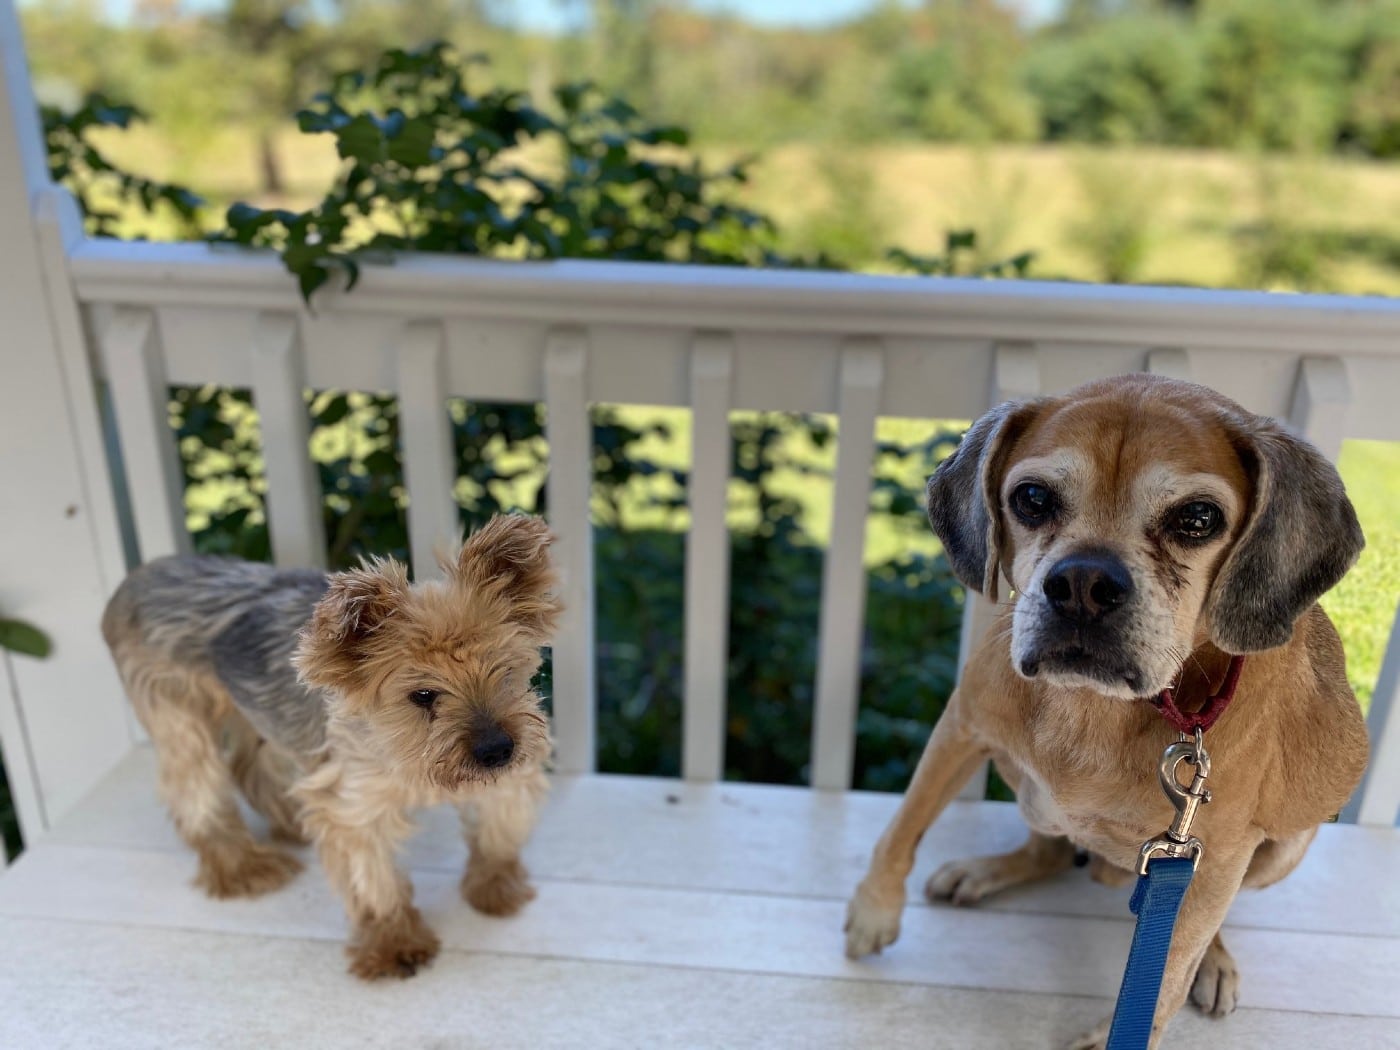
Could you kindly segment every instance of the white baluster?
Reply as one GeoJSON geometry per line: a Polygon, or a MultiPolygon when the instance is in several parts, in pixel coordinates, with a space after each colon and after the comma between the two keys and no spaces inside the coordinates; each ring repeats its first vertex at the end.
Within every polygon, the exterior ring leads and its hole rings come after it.
{"type": "Polygon", "coordinates": [[[865,532],[875,454],[875,428],[880,408],[884,373],[883,348],[876,340],[849,340],[841,353],[838,449],[830,540],[824,561],[813,735],[812,784],[816,788],[842,790],[850,786],[855,748],[855,725],[859,691],[866,584],[864,561],[865,532]]]}
{"type": "Polygon", "coordinates": [[[252,360],[252,391],[260,426],[268,488],[266,506],[272,552],[277,566],[325,568],[326,546],[319,479],[309,454],[309,421],[304,392],[308,386],[296,316],[288,313],[264,313],[257,319],[252,360]]]}
{"type": "Polygon", "coordinates": [[[726,520],[731,444],[729,423],[734,353],[732,336],[711,333],[697,334],[691,346],[692,464],[688,487],[691,522],[686,544],[683,774],[688,780],[711,781],[722,778],[724,765],[730,574],[730,540],[726,520]]]}
{"type": "Polygon", "coordinates": [[[1368,725],[1371,741],[1371,759],[1364,777],[1352,799],[1341,813],[1340,820],[1375,826],[1389,827],[1395,825],[1400,817],[1400,607],[1396,615],[1368,714],[1368,725]]]}
{"type": "Polygon", "coordinates": [[[1339,457],[1346,432],[1347,415],[1353,398],[1345,364],[1339,357],[1307,357],[1300,361],[1288,421],[1330,460],[1335,463],[1339,457]]]}
{"type": "Polygon", "coordinates": [[[558,329],[548,335],[544,364],[549,455],[548,502],[549,519],[558,538],[555,554],[562,573],[565,610],[553,646],[553,706],[556,766],[563,773],[586,773],[596,765],[595,633],[594,626],[593,547],[591,518],[592,438],[587,395],[587,336],[575,329],[558,329]]]}
{"type": "Polygon", "coordinates": [[[428,322],[406,325],[397,345],[399,419],[405,480],[409,492],[408,529],[415,580],[440,579],[441,571],[436,555],[450,544],[459,532],[458,507],[453,494],[456,476],[450,421],[447,413],[444,332],[440,323],[428,322]]]}
{"type": "Polygon", "coordinates": [[[148,561],[164,555],[187,552],[192,548],[185,520],[182,467],[169,421],[169,386],[161,353],[155,315],[151,309],[125,307],[117,309],[100,337],[121,440],[124,466],[142,560],[148,561]]]}
{"type": "Polygon", "coordinates": [[[1152,374],[1185,381],[1192,380],[1191,360],[1185,350],[1178,348],[1157,348],[1148,352],[1146,371],[1152,374]]]}

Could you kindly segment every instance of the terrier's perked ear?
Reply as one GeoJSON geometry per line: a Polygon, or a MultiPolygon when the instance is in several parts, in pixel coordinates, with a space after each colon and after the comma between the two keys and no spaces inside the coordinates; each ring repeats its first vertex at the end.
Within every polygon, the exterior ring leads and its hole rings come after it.
{"type": "Polygon", "coordinates": [[[502,604],[502,617],[525,630],[540,645],[549,640],[562,606],[557,596],[558,580],[549,553],[554,537],[543,519],[522,515],[498,515],[467,539],[454,560],[442,565],[451,584],[467,587],[502,604]]]}
{"type": "Polygon", "coordinates": [[[330,575],[326,592],[317,604],[310,620],[302,630],[293,660],[301,681],[310,686],[343,691],[355,686],[365,659],[373,652],[380,629],[407,600],[410,591],[405,566],[391,559],[369,559],[359,568],[330,575]]]}

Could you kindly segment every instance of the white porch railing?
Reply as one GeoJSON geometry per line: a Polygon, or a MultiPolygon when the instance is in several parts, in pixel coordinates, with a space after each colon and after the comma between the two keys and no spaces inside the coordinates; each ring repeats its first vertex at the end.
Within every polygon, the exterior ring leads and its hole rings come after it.
{"type": "MultiPolygon", "coordinates": [[[[43,663],[7,657],[0,681],[0,738],[22,822],[30,835],[48,826],[133,746],[134,735],[96,625],[103,601],[127,566],[95,392],[99,378],[110,388],[139,557],[149,558],[188,547],[176,449],[167,419],[168,385],[215,383],[252,389],[267,450],[269,528],[279,564],[320,565],[325,556],[302,392],[305,387],[395,391],[400,400],[411,545],[418,566],[456,523],[447,397],[545,403],[550,451],[550,511],[568,581],[567,616],[553,651],[559,768],[584,773],[594,766],[594,640],[588,403],[601,402],[688,406],[693,414],[692,523],[686,562],[684,776],[709,781],[722,774],[728,570],[725,507],[729,412],[740,409],[834,412],[841,418],[830,543],[825,559],[811,775],[816,788],[847,788],[852,764],[863,614],[862,557],[877,417],[970,418],[1001,398],[1062,391],[1097,376],[1145,369],[1206,382],[1255,411],[1285,417],[1334,459],[1346,437],[1400,441],[1400,301],[1038,283],[915,279],[589,262],[530,264],[419,256],[368,269],[354,293],[323,295],[310,313],[273,256],[194,245],[132,244],[84,239],[72,200],[47,184],[15,25],[1,21],[7,93],[0,110],[0,309],[5,323],[0,395],[0,506],[7,541],[0,550],[0,610],[41,623],[56,639],[55,655],[43,663]]],[[[1400,806],[1400,620],[1372,704],[1372,769],[1347,816],[1390,826],[1400,806]]],[[[964,636],[974,638],[986,612],[972,604],[964,636]]]]}

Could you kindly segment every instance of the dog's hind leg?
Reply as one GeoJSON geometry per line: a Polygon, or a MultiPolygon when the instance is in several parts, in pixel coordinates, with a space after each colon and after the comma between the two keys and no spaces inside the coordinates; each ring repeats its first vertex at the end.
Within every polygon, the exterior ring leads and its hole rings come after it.
{"type": "Polygon", "coordinates": [[[220,686],[205,675],[170,665],[135,667],[130,662],[119,661],[133,705],[155,746],[159,769],[159,790],[180,835],[199,855],[196,883],[213,897],[255,896],[279,888],[302,869],[296,857],[255,841],[237,809],[233,777],[218,748],[217,726],[229,706],[220,686]]]}
{"type": "Polygon", "coordinates": [[[289,843],[302,844],[308,841],[301,827],[299,807],[290,795],[290,789],[302,773],[294,760],[275,745],[265,741],[241,715],[231,713],[224,726],[230,738],[229,758],[232,773],[245,798],[268,821],[272,837],[289,843]]]}
{"type": "Polygon", "coordinates": [[[1281,839],[1266,839],[1254,852],[1244,878],[1243,887],[1253,889],[1262,888],[1272,885],[1293,871],[1300,862],[1317,833],[1317,826],[1281,839]]]}
{"type": "Polygon", "coordinates": [[[1075,851],[1069,840],[1062,836],[1048,836],[1032,831],[1026,843],[1016,850],[1003,854],[965,859],[944,864],[928,881],[924,892],[930,901],[946,901],[958,905],[971,905],[991,895],[1011,887],[1040,880],[1067,870],[1073,863],[1075,851]]]}

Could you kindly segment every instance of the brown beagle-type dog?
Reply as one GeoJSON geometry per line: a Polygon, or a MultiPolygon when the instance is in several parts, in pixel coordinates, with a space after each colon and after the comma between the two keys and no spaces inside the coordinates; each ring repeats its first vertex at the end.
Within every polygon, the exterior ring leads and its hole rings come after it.
{"type": "MultiPolygon", "coordinates": [[[[1179,736],[1147,701],[1173,685],[1182,710],[1198,706],[1222,684],[1232,654],[1248,654],[1234,701],[1207,735],[1212,800],[1193,825],[1206,850],[1179,916],[1155,1018],[1152,1046],[1188,996],[1207,1014],[1223,1017],[1236,1005],[1239,977],[1219,930],[1238,889],[1271,885],[1295,868],[1317,831],[1346,801],[1361,778],[1369,749],[1364,721],[1347,680],[1339,636],[1316,600],[1351,568],[1365,541],[1334,466],[1303,439],[1206,388],[1153,376],[1133,375],[1096,382],[1060,397],[1003,404],[978,420],[928,483],[928,513],[955,573],[967,587],[995,600],[1001,578],[1012,591],[931,735],[900,808],[875,848],[870,867],[848,907],[846,950],[855,959],[895,942],[917,844],[928,826],[988,757],[1015,792],[1031,838],[1012,853],[948,863],[926,885],[928,898],[965,904],[1070,867],[1077,846],[1092,852],[1091,874],[1108,883],[1129,879],[1143,841],[1159,836],[1175,814],[1155,775],[1164,748],[1179,736]]],[[[1108,1022],[1073,1043],[1083,1048],[1104,1046],[1108,1022]]]]}

